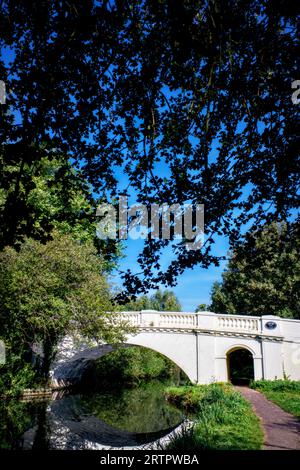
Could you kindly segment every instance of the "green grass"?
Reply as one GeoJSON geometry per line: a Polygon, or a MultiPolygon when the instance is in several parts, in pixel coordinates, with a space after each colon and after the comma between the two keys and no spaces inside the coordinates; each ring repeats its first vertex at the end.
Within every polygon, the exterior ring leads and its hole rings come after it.
{"type": "Polygon", "coordinates": [[[172,388],[167,389],[166,394],[168,400],[177,406],[193,414],[193,419],[195,423],[192,429],[185,431],[182,436],[176,438],[170,443],[169,448],[178,451],[215,450],[248,450],[261,449],[263,442],[263,434],[259,420],[252,410],[251,406],[230,384],[216,383],[217,384],[172,388]]]}
{"type": "Polygon", "coordinates": [[[283,410],[288,412],[299,418],[300,418],[300,381],[280,380],[270,381],[264,380],[252,382],[251,387],[258,390],[264,394],[266,398],[273,402],[282,408],[283,410]]]}

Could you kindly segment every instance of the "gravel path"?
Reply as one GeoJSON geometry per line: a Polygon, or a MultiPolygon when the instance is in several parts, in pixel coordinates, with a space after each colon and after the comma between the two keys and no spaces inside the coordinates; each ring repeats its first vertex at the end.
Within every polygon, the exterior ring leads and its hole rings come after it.
{"type": "Polygon", "coordinates": [[[236,389],[251,403],[256,414],[261,420],[265,436],[263,449],[268,450],[300,450],[300,421],[292,415],[284,411],[279,407],[265,398],[260,392],[244,387],[237,386],[236,389]]]}

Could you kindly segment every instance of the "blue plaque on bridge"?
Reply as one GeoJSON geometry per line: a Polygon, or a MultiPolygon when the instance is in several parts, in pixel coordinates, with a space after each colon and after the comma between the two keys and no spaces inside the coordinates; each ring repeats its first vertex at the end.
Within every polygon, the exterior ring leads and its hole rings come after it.
{"type": "Polygon", "coordinates": [[[277,323],[273,321],[267,321],[265,325],[267,329],[273,330],[274,329],[277,327],[277,323]]]}

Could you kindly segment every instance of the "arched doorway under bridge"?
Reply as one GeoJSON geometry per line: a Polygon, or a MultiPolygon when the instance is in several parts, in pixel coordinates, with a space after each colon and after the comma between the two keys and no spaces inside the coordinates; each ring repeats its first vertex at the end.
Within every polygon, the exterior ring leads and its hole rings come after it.
{"type": "Polygon", "coordinates": [[[227,363],[228,377],[229,381],[235,385],[249,385],[250,381],[254,379],[254,366],[253,355],[251,351],[245,348],[241,347],[237,347],[228,351],[227,356],[227,363]]]}

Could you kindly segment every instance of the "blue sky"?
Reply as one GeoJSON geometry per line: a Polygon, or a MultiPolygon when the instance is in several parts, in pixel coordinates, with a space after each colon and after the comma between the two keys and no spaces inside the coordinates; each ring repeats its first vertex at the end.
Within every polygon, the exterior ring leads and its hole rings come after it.
{"type": "MultiPolygon", "coordinates": [[[[177,280],[177,286],[170,288],[177,296],[182,306],[183,311],[193,312],[199,304],[203,303],[207,304],[210,303],[210,294],[213,283],[220,280],[223,271],[228,261],[222,261],[219,267],[210,266],[207,270],[197,266],[192,269],[187,269],[177,280]]],[[[118,270],[115,271],[112,276],[112,281],[118,288],[122,288],[122,279],[119,271],[127,271],[128,269],[134,273],[140,273],[141,269],[136,259],[143,248],[143,239],[133,240],[128,238],[124,243],[123,257],[119,262],[118,270]]],[[[118,181],[118,189],[121,191],[128,187],[128,207],[136,202],[136,194],[133,188],[130,188],[129,181],[127,177],[122,170],[119,168],[115,170],[115,174],[118,181]]],[[[213,249],[214,254],[218,256],[226,256],[229,249],[228,239],[219,236],[215,238],[215,243],[213,249]]],[[[161,256],[160,261],[162,268],[167,268],[171,257],[171,249],[166,249],[161,256]]],[[[167,170],[160,162],[158,170],[158,175],[167,174],[167,170]]],[[[149,291],[150,295],[154,291],[149,291]]],[[[163,289],[167,287],[161,286],[163,289]]]]}
{"type": "MultiPolygon", "coordinates": [[[[209,303],[210,299],[210,293],[212,285],[216,280],[220,280],[222,272],[227,262],[222,262],[220,267],[211,266],[210,268],[204,269],[197,267],[185,271],[178,279],[177,287],[172,288],[178,298],[184,311],[194,311],[198,304],[203,303],[209,303]]],[[[137,263],[137,257],[143,246],[143,240],[134,240],[128,239],[124,244],[124,258],[119,261],[119,270],[121,271],[129,269],[133,272],[139,272],[140,269],[137,263]]],[[[219,255],[226,255],[228,248],[228,241],[219,237],[216,241],[214,248],[215,253],[219,255]]],[[[117,169],[116,173],[118,180],[119,189],[125,189],[128,185],[128,181],[121,169],[117,169]]],[[[14,52],[9,48],[2,48],[1,54],[7,66],[14,58],[14,52]]],[[[120,289],[122,285],[121,277],[117,269],[112,276],[112,280],[120,289]]],[[[168,253],[164,253],[160,261],[163,266],[167,266],[169,261],[168,253]]],[[[129,204],[135,203],[135,192],[129,189],[130,196],[129,204]]],[[[167,177],[167,168],[163,169],[162,164],[159,164],[158,173],[164,172],[167,177]]],[[[16,110],[13,111],[17,122],[22,120],[16,110]]]]}
{"type": "MultiPolygon", "coordinates": [[[[222,261],[219,267],[212,266],[207,269],[197,267],[185,271],[178,279],[177,285],[172,288],[179,300],[184,311],[195,311],[195,309],[201,302],[206,304],[210,302],[210,294],[213,283],[221,279],[221,275],[226,265],[226,261],[222,261]]],[[[125,271],[129,269],[134,273],[140,272],[140,268],[137,262],[137,258],[143,247],[143,240],[134,240],[128,239],[124,244],[124,256],[119,263],[119,271],[125,271]]],[[[228,242],[225,238],[215,237],[214,254],[220,256],[226,256],[228,251],[228,242]]],[[[118,189],[121,191],[128,187],[128,180],[121,168],[115,170],[118,182],[118,189]]],[[[8,47],[1,50],[2,57],[7,65],[14,59],[14,52],[8,47]]],[[[117,269],[112,276],[112,281],[120,290],[122,287],[122,282],[120,274],[117,269]]],[[[159,162],[156,169],[158,174],[169,177],[168,168],[164,166],[163,162],[159,162]]],[[[160,260],[161,265],[167,267],[170,260],[170,250],[166,250],[163,254],[160,260]]],[[[128,203],[132,204],[136,202],[135,191],[129,187],[129,191],[130,197],[128,203]]],[[[216,152],[217,142],[215,142],[211,151],[209,158],[213,161],[216,156],[216,152]]],[[[13,109],[16,121],[21,121],[18,111],[13,109]]],[[[167,94],[169,90],[164,90],[167,94]]],[[[153,293],[150,290],[149,294],[153,293]]]]}
{"type": "MultiPolygon", "coordinates": [[[[178,279],[177,287],[172,288],[182,305],[184,311],[194,311],[199,303],[210,303],[210,294],[213,283],[220,280],[227,262],[223,260],[218,267],[212,266],[207,269],[196,267],[192,270],[186,270],[178,279]]],[[[119,271],[125,271],[129,269],[134,273],[139,272],[140,268],[137,262],[137,258],[143,247],[142,240],[129,240],[124,243],[124,258],[119,261],[119,271]]],[[[226,256],[228,252],[228,240],[223,237],[215,237],[214,254],[218,256],[226,256]]],[[[121,191],[128,187],[128,182],[121,168],[117,168],[116,173],[118,181],[118,189],[121,191]]],[[[0,53],[7,67],[14,58],[14,53],[10,47],[0,49],[0,53]]],[[[162,161],[156,169],[158,174],[169,177],[168,170],[162,161]]],[[[162,256],[160,261],[161,265],[166,267],[170,259],[170,251],[167,250],[162,256]]],[[[218,142],[214,141],[208,160],[212,161],[216,158],[218,142]]],[[[121,277],[117,270],[113,276],[113,280],[121,289],[121,277]]],[[[129,188],[130,197],[129,204],[135,203],[135,192],[129,188]]],[[[12,110],[15,116],[16,121],[21,121],[21,117],[17,110],[12,110]]],[[[240,121],[237,132],[242,132],[245,123],[240,121]]],[[[243,194],[245,196],[251,191],[251,187],[245,187],[243,194]]],[[[169,96],[169,90],[165,88],[164,93],[169,96]]],[[[263,125],[261,122],[259,125],[261,132],[263,129],[263,125]]]]}
{"type": "MultiPolygon", "coordinates": [[[[172,288],[181,303],[183,311],[195,311],[195,308],[201,303],[209,303],[212,284],[216,281],[221,279],[221,275],[226,265],[226,260],[218,267],[212,266],[206,270],[196,266],[193,270],[187,270],[179,277],[177,286],[172,288]]],[[[125,248],[124,252],[125,258],[119,262],[119,270],[125,270],[129,269],[133,272],[139,272],[140,270],[136,260],[138,255],[142,248],[143,244],[142,240],[132,240],[128,239],[125,243],[125,248]]],[[[222,255],[226,255],[228,250],[228,242],[224,239],[219,238],[216,242],[214,252],[222,255]]],[[[120,286],[122,285],[119,273],[115,272],[112,278],[113,282],[120,286]]],[[[162,265],[167,265],[168,261],[168,257],[166,253],[161,259],[162,265]]]]}

